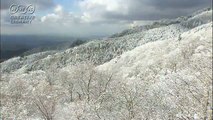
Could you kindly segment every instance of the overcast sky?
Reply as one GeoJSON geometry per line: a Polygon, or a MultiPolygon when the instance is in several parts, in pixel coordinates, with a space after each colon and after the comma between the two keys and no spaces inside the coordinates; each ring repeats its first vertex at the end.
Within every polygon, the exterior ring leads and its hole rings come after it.
{"type": "Polygon", "coordinates": [[[189,14],[195,11],[206,7],[210,7],[211,3],[211,0],[1,0],[1,34],[27,34],[50,35],[55,35],[78,36],[84,37],[91,36],[100,36],[112,34],[136,25],[139,24],[144,24],[148,21],[150,21],[168,18],[174,18],[180,16],[189,14]],[[32,4],[36,6],[35,14],[36,18],[30,25],[16,25],[10,24],[10,20],[9,7],[13,4],[18,4],[25,5],[32,4]]]}

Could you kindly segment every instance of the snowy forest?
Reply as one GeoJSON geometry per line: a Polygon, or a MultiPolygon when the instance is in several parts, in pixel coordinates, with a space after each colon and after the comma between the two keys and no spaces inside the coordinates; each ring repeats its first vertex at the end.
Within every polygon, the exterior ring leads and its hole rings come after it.
{"type": "Polygon", "coordinates": [[[62,51],[49,50],[18,57],[12,58],[1,63],[1,89],[0,93],[1,97],[1,111],[0,118],[3,120],[212,120],[212,9],[206,9],[196,12],[191,15],[168,20],[160,20],[149,25],[139,26],[129,29],[111,36],[102,40],[92,40],[62,51]]]}

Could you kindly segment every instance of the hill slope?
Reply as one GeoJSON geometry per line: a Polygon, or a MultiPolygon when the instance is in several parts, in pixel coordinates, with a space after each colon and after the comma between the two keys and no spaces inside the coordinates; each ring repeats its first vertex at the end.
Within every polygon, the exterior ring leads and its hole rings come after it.
{"type": "Polygon", "coordinates": [[[179,22],[171,22],[165,25],[165,21],[158,23],[158,27],[155,27],[156,23],[149,29],[145,29],[101,41],[95,40],[61,52],[43,52],[23,57],[17,57],[1,63],[2,70],[1,87],[1,111],[3,119],[25,119],[36,120],[40,119],[59,120],[100,120],[104,119],[109,120],[140,120],[144,119],[151,120],[165,120],[169,119],[176,120],[185,119],[208,120],[212,119],[211,111],[212,101],[212,34],[211,10],[207,10],[182,19],[178,17],[179,22]]]}
{"type": "MultiPolygon", "coordinates": [[[[39,59],[35,61],[30,64],[21,65],[21,67],[25,72],[29,71],[38,70],[43,69],[41,70],[49,69],[49,66],[54,66],[60,68],[67,66],[71,64],[76,64],[84,61],[88,61],[92,62],[97,65],[102,64],[120,55],[124,52],[131,50],[136,47],[149,42],[161,40],[165,40],[171,38],[177,37],[184,32],[189,30],[197,26],[207,23],[211,21],[212,10],[206,10],[200,13],[185,18],[181,17],[174,20],[168,20],[160,21],[149,26],[149,29],[143,29],[133,33],[129,34],[122,35],[122,37],[109,38],[106,40],[95,40],[86,44],[81,45],[74,48],[68,49],[64,51],[51,55],[51,54],[47,57],[39,59]]],[[[2,72],[8,72],[20,69],[20,67],[14,68],[10,68],[10,65],[6,64],[11,62],[9,60],[2,64],[2,72]]],[[[16,62],[16,64],[25,62],[19,59],[16,62]]]]}

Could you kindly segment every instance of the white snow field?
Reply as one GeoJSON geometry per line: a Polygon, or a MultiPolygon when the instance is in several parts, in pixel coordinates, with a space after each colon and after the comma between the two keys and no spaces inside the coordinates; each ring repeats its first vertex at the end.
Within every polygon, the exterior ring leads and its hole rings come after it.
{"type": "Polygon", "coordinates": [[[172,20],[165,20],[154,23],[148,26],[140,26],[115,35],[107,40],[94,40],[76,47],[60,52],[50,51],[34,54],[27,56],[13,58],[1,63],[1,110],[0,118],[4,120],[101,120],[212,120],[212,9],[207,9],[193,14],[187,17],[182,17],[172,20]]]}

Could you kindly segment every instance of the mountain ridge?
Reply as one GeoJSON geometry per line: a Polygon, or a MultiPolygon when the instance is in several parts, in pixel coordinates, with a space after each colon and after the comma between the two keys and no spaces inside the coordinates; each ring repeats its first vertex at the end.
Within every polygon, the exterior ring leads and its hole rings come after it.
{"type": "MultiPolygon", "coordinates": [[[[200,14],[193,16],[189,17],[185,20],[176,24],[176,21],[181,21],[182,17],[181,16],[181,20],[178,18],[174,20],[166,21],[165,20],[158,23],[154,23],[152,29],[145,30],[143,29],[142,31],[131,34],[124,35],[123,37],[109,38],[106,40],[94,40],[82,46],[78,46],[72,49],[68,49],[62,52],[56,54],[61,54],[61,56],[59,55],[51,55],[51,58],[46,58],[47,68],[50,64],[54,64],[56,63],[51,63],[51,61],[57,61],[58,67],[62,66],[67,65],[74,62],[80,62],[86,60],[93,62],[96,64],[101,64],[110,60],[118,55],[120,55],[124,52],[132,49],[140,45],[150,41],[161,39],[166,39],[163,37],[168,37],[177,36],[181,33],[200,25],[207,23],[211,21],[211,18],[212,10],[204,10],[204,12],[199,12],[200,14]],[[158,31],[158,27],[154,27],[157,24],[161,26],[162,23],[164,25],[159,29],[164,28],[164,30],[162,30],[158,31]],[[76,57],[76,53],[81,55],[80,57],[76,57]],[[101,55],[107,54],[107,56],[99,56],[99,55],[103,54],[101,55]],[[71,57],[72,55],[74,59],[70,59],[71,57]],[[153,34],[158,34],[154,37],[153,34]],[[146,38],[142,38],[144,37],[144,34],[146,38]],[[175,22],[175,24],[171,24],[175,22]],[[98,55],[97,57],[96,55],[97,53],[98,55]],[[148,32],[147,34],[145,33],[148,32]],[[68,55],[63,55],[66,54],[68,55]],[[65,57],[68,56],[70,57],[65,57]]],[[[43,58],[43,60],[38,60],[36,61],[38,62],[31,65],[26,66],[26,71],[28,71],[36,69],[46,69],[41,65],[40,67],[36,65],[39,61],[41,63],[39,64],[46,64],[41,62],[45,61],[45,59],[43,58]]],[[[5,68],[3,63],[2,68],[3,73],[9,66],[5,68]]],[[[11,70],[7,70],[5,71],[9,71],[11,70]]]]}

